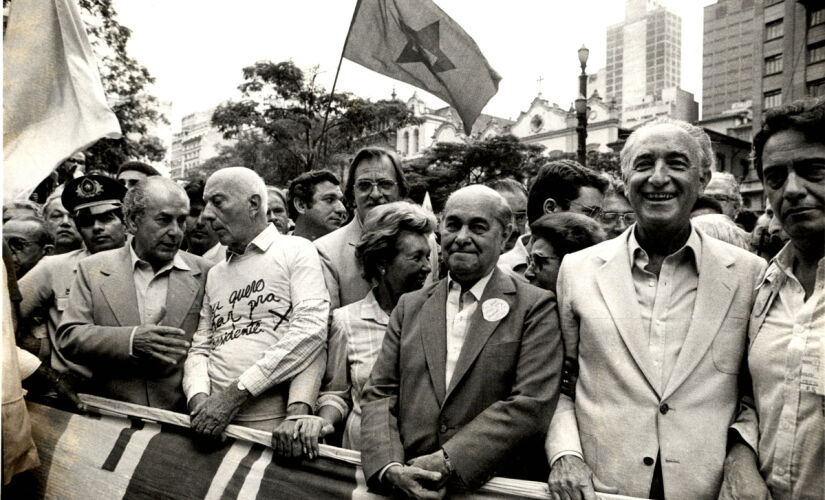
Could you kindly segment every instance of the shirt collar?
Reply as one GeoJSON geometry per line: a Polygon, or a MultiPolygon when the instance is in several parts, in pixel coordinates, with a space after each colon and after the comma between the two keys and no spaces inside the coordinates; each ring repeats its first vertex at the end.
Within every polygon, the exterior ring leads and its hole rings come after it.
{"type": "Polygon", "coordinates": [[[387,326],[389,322],[389,317],[385,311],[380,306],[375,295],[375,289],[372,289],[361,302],[360,314],[362,319],[368,320],[372,320],[382,325],[387,326]]]}
{"type": "MultiPolygon", "coordinates": [[[[799,281],[793,273],[793,252],[791,248],[791,243],[789,240],[785,245],[770,262],[770,265],[761,283],[774,281],[779,273],[783,274],[787,277],[799,281]]],[[[825,265],[825,256],[818,261],[817,269],[817,273],[821,274],[825,265]]]]}
{"type": "MultiPolygon", "coordinates": [[[[253,247],[257,248],[262,253],[266,252],[275,240],[280,234],[275,226],[271,223],[263,230],[246,246],[244,254],[253,247]]],[[[233,255],[239,255],[227,248],[226,253],[226,260],[229,261],[233,255]]]]}
{"type": "MultiPolygon", "coordinates": [[[[164,271],[172,268],[176,268],[180,270],[190,271],[191,269],[188,265],[182,258],[180,255],[180,251],[178,251],[171,262],[163,266],[158,272],[154,273],[156,275],[164,271]]],[[[138,264],[139,263],[144,263],[151,267],[151,264],[137,256],[134,250],[133,244],[128,244],[132,270],[134,271],[138,264]]]]}
{"type": "MultiPolygon", "coordinates": [[[[472,294],[476,301],[480,301],[482,295],[496,268],[494,265],[492,270],[486,275],[478,280],[468,291],[472,294]]],[[[449,273],[448,275],[448,290],[455,288],[460,291],[461,289],[460,284],[453,279],[449,273]]]]}
{"type": "MultiPolygon", "coordinates": [[[[689,237],[685,244],[679,249],[670,255],[677,255],[682,254],[687,255],[691,258],[697,272],[701,269],[702,245],[702,239],[695,227],[691,224],[689,237]]],[[[630,267],[633,268],[636,262],[638,252],[641,252],[645,261],[649,261],[647,254],[640,245],[635,237],[635,225],[628,233],[628,251],[630,262],[630,267]]]]}

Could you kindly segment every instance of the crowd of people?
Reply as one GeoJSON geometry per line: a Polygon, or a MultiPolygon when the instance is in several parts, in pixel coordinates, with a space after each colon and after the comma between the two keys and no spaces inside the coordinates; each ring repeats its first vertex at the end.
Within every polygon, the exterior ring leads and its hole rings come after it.
{"type": "Polygon", "coordinates": [[[420,498],[441,498],[449,485],[474,490],[494,475],[548,482],[551,498],[595,498],[594,491],[644,498],[825,498],[825,99],[770,109],[753,142],[753,165],[763,184],[769,210],[758,216],[744,211],[735,177],[714,170],[712,144],[702,129],[676,120],[660,119],[635,129],[620,153],[621,178],[611,177],[569,160],[548,161],[527,184],[508,178],[456,190],[438,215],[408,199],[409,187],[396,153],[372,146],[356,153],[342,180],[326,169],[296,177],[285,190],[266,185],[259,175],[244,167],[226,168],[182,186],[140,162],[126,162],[116,173],[83,171],[83,154],[73,156],[32,196],[37,202],[9,203],[3,209],[4,261],[15,312],[18,357],[28,390],[54,393],[82,409],[78,392],[189,414],[195,440],[218,439],[229,423],[271,432],[273,450],[283,457],[314,459],[321,441],[360,451],[368,486],[378,492],[420,498]]]}

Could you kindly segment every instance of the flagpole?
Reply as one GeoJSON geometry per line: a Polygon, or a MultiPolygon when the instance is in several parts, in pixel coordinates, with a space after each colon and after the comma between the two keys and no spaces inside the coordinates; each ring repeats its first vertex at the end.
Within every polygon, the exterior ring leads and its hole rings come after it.
{"type": "Polygon", "coordinates": [[[328,119],[335,90],[342,63],[352,28],[361,4],[361,0],[357,0],[349,28],[343,46],[337,67],[324,118],[319,145],[319,152],[322,145],[324,156],[327,152],[327,142],[326,130],[328,119]]]}

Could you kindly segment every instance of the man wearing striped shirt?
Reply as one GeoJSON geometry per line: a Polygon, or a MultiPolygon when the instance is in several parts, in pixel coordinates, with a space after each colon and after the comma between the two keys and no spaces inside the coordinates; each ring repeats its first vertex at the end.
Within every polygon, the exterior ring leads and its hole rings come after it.
{"type": "Polygon", "coordinates": [[[222,169],[211,176],[207,182],[204,194],[206,205],[202,216],[212,227],[222,244],[228,247],[226,258],[211,269],[208,275],[200,322],[185,364],[183,384],[192,418],[192,427],[200,434],[218,436],[230,422],[272,432],[282,423],[286,415],[312,414],[310,406],[315,400],[323,368],[307,377],[298,376],[318,359],[323,350],[329,311],[329,300],[317,252],[311,242],[302,238],[279,234],[276,228],[267,222],[267,192],[263,180],[251,170],[239,167],[222,169]]]}

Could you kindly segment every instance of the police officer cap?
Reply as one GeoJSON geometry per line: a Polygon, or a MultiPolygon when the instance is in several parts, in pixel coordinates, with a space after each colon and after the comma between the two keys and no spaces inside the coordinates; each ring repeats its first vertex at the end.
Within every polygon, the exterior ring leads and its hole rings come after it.
{"type": "Polygon", "coordinates": [[[73,179],[66,184],[61,197],[64,208],[75,216],[81,209],[89,209],[91,214],[100,214],[120,207],[127,190],[123,185],[114,179],[100,175],[87,175],[73,179]]]}

